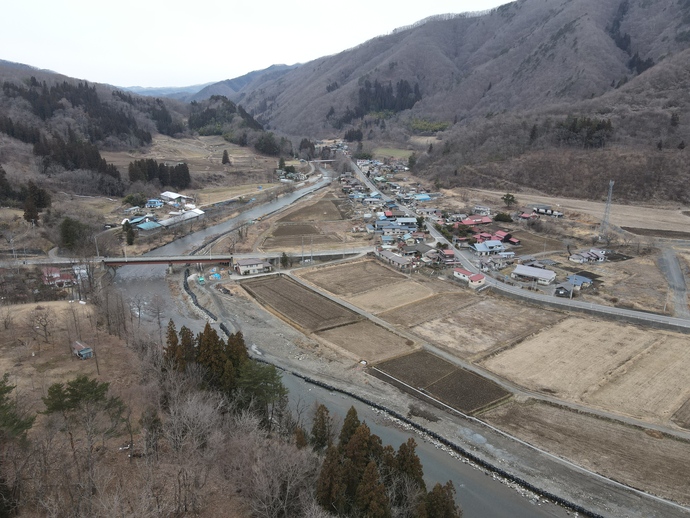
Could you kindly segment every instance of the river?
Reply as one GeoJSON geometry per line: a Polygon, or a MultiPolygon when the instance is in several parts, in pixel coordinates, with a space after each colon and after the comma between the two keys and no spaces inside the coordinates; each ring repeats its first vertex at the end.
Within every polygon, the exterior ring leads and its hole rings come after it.
{"type": "MultiPolygon", "coordinates": [[[[404,429],[358,400],[314,386],[290,374],[284,374],[283,380],[290,393],[292,404],[299,400],[302,404],[311,405],[317,401],[328,406],[332,414],[343,417],[351,406],[355,406],[361,420],[366,421],[373,433],[379,435],[385,444],[391,444],[396,448],[410,437],[414,437],[418,445],[417,452],[424,466],[425,478],[429,487],[438,482],[444,483],[451,479],[457,491],[457,499],[463,510],[466,518],[492,517],[499,518],[563,517],[571,515],[564,509],[551,503],[543,502],[537,503],[519,494],[516,490],[469,464],[453,456],[433,443],[425,441],[416,433],[404,429]]],[[[148,301],[155,295],[160,295],[166,303],[163,309],[163,322],[173,319],[178,329],[183,325],[195,332],[201,331],[205,321],[190,317],[170,290],[165,278],[167,267],[158,265],[123,266],[116,271],[115,284],[127,299],[141,298],[148,301]]],[[[323,178],[316,183],[265,204],[251,208],[239,216],[209,228],[201,230],[146,254],[155,256],[182,255],[202,245],[206,238],[231,230],[241,223],[277,211],[329,183],[329,179],[323,178]]],[[[144,313],[141,319],[153,325],[153,317],[144,313]]],[[[252,337],[245,336],[249,344],[252,337]]]]}

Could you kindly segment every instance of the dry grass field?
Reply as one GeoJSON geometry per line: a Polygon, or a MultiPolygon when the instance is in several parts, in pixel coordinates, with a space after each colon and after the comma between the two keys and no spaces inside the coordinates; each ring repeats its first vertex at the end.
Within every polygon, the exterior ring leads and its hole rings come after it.
{"type": "Polygon", "coordinates": [[[315,203],[303,206],[278,219],[277,223],[309,222],[338,221],[346,219],[351,211],[351,205],[345,200],[334,198],[323,198],[315,203]]]}
{"type": "Polygon", "coordinates": [[[407,353],[418,348],[413,342],[369,321],[363,321],[351,324],[335,327],[315,333],[322,339],[333,344],[338,348],[347,352],[355,360],[365,360],[370,363],[380,361],[407,353]]]}
{"type": "Polygon", "coordinates": [[[242,287],[263,304],[271,308],[286,318],[306,332],[313,332],[333,327],[341,326],[359,321],[363,317],[313,291],[306,288],[283,276],[269,276],[241,282],[242,287]]]}
{"type": "Polygon", "coordinates": [[[129,390],[138,384],[137,359],[135,354],[117,338],[95,329],[92,307],[88,304],[84,305],[61,301],[4,306],[0,309],[4,322],[10,322],[9,328],[0,327],[0,376],[8,372],[12,384],[17,386],[17,395],[22,398],[22,409],[39,411],[43,408],[40,398],[46,395],[48,387],[54,383],[70,380],[83,373],[100,381],[108,381],[116,392],[126,397],[128,405],[133,406],[138,410],[141,406],[143,396],[129,390]],[[98,367],[94,359],[80,360],[72,355],[70,345],[79,338],[94,349],[98,359],[98,367]],[[47,340],[42,328],[36,329],[36,320],[31,316],[37,312],[47,315],[45,322],[50,321],[47,340]],[[11,321],[7,321],[7,315],[11,315],[11,321]]]}
{"type": "Polygon", "coordinates": [[[540,309],[510,301],[492,298],[476,298],[476,303],[463,306],[455,313],[435,317],[430,314],[430,319],[413,327],[411,331],[428,341],[442,347],[462,358],[475,360],[490,354],[496,350],[509,345],[559,321],[564,318],[563,314],[556,312],[540,309]]]}
{"type": "Polygon", "coordinates": [[[634,326],[580,318],[569,318],[483,362],[484,367],[530,389],[554,395],[563,399],[597,407],[613,412],[667,425],[671,425],[671,418],[690,397],[690,386],[687,382],[687,373],[690,369],[690,350],[687,346],[687,336],[667,332],[644,330],[634,326]]]}
{"type": "Polygon", "coordinates": [[[690,504],[690,485],[687,478],[688,468],[690,464],[690,448],[687,442],[675,440],[656,433],[650,433],[612,421],[599,419],[564,409],[531,401],[527,403],[513,402],[496,408],[482,414],[482,419],[530,443],[545,449],[556,455],[570,460],[586,468],[629,485],[684,504],[690,504]]]}
{"type": "Polygon", "coordinates": [[[349,302],[369,312],[377,314],[399,306],[403,306],[434,295],[435,293],[432,287],[427,285],[409,280],[404,281],[387,285],[347,298],[349,302]]]}
{"type": "Polygon", "coordinates": [[[456,292],[435,294],[404,305],[400,305],[378,314],[379,317],[394,325],[410,328],[432,320],[443,318],[454,313],[461,312],[464,308],[477,302],[475,295],[468,290],[456,292]]]}
{"type": "Polygon", "coordinates": [[[464,369],[459,368],[443,359],[425,351],[419,351],[378,364],[376,368],[433,397],[454,408],[466,413],[476,412],[509,396],[508,392],[495,383],[464,369]]]}
{"type": "Polygon", "coordinates": [[[338,296],[351,296],[371,290],[380,288],[389,284],[396,283],[406,278],[403,274],[397,272],[387,267],[375,260],[364,260],[341,265],[320,268],[300,273],[300,277],[317,286],[338,296]]]}

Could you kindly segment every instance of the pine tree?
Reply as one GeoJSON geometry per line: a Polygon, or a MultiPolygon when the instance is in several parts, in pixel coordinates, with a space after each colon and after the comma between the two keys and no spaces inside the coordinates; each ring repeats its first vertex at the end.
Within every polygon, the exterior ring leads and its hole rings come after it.
{"type": "Polygon", "coordinates": [[[224,150],[223,152],[222,159],[222,163],[223,165],[231,163],[230,162],[229,155],[227,150],[224,150]]]}
{"type": "Polygon", "coordinates": [[[351,406],[347,413],[342,426],[339,438],[339,448],[344,449],[347,445],[347,444],[361,423],[360,423],[355,407],[351,406]]]}
{"type": "Polygon", "coordinates": [[[197,340],[198,346],[197,363],[206,368],[209,381],[214,385],[218,385],[223,375],[226,359],[223,343],[214,328],[207,322],[203,331],[198,335],[197,340]]]}
{"type": "Polygon", "coordinates": [[[346,504],[345,495],[345,486],[343,478],[343,470],[339,450],[335,446],[331,446],[327,449],[325,458],[317,481],[316,496],[317,502],[326,510],[337,515],[341,515],[345,513],[346,504]]]}
{"type": "Polygon", "coordinates": [[[175,325],[172,319],[168,322],[166,338],[166,348],[164,354],[165,359],[169,362],[173,369],[178,370],[184,370],[184,362],[182,358],[182,353],[175,325]]]}
{"type": "Polygon", "coordinates": [[[246,345],[241,331],[230,335],[227,340],[226,353],[227,358],[231,361],[235,371],[238,371],[245,363],[249,361],[249,357],[246,345]]]}
{"type": "Polygon", "coordinates": [[[368,518],[389,518],[391,514],[390,504],[383,485],[380,480],[377,467],[375,461],[370,461],[366,467],[360,482],[357,488],[355,498],[355,507],[362,515],[368,518]]]}
{"type": "Polygon", "coordinates": [[[26,221],[35,223],[39,220],[39,215],[38,210],[34,201],[33,197],[27,196],[24,203],[24,212],[23,216],[26,221]]]}
{"type": "Polygon", "coordinates": [[[410,478],[412,480],[421,488],[426,492],[426,486],[423,477],[423,467],[419,458],[416,453],[416,442],[411,436],[406,442],[400,445],[396,458],[397,469],[399,473],[410,478]]]}
{"type": "Polygon", "coordinates": [[[355,494],[359,485],[367,465],[372,458],[371,451],[371,433],[369,427],[363,422],[356,430],[346,445],[343,449],[345,471],[346,491],[346,498],[351,502],[355,498],[355,494]]]}
{"type": "Polygon", "coordinates": [[[321,451],[332,445],[333,436],[333,425],[332,418],[330,417],[328,408],[325,405],[321,404],[317,407],[315,414],[311,431],[310,440],[312,446],[315,451],[321,451]]]}
{"type": "Polygon", "coordinates": [[[462,516],[462,511],[455,505],[455,489],[451,480],[443,486],[438,482],[427,495],[426,502],[427,518],[458,518],[462,516]]]}
{"type": "Polygon", "coordinates": [[[184,371],[187,364],[196,362],[197,351],[196,346],[196,340],[192,331],[185,326],[182,326],[179,333],[180,339],[180,345],[181,355],[178,360],[179,370],[184,371]]]}

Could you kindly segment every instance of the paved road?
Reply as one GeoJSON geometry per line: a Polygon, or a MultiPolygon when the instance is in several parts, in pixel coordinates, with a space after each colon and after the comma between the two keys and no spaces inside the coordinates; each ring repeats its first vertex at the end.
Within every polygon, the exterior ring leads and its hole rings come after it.
{"type": "Polygon", "coordinates": [[[670,288],[673,294],[674,310],[674,314],[677,318],[690,319],[690,309],[688,308],[687,287],[685,278],[675,251],[669,246],[662,246],[662,254],[658,262],[658,266],[667,279],[670,288]]]}

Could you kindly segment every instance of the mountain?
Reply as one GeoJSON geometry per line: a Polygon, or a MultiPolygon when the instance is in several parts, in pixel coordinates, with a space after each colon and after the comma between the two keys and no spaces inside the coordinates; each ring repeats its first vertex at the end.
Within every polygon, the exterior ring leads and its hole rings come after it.
{"type": "Polygon", "coordinates": [[[197,93],[206,87],[213,84],[213,82],[204,83],[204,84],[181,87],[143,87],[139,86],[125,87],[120,88],[140,95],[154,97],[166,97],[178,99],[184,101],[188,97],[197,93]]]}
{"type": "MultiPolygon", "coordinates": [[[[345,115],[360,104],[360,93],[365,82],[396,85],[400,80],[419,87],[421,98],[412,108],[396,116],[403,122],[416,118],[448,122],[470,120],[508,111],[514,112],[567,104],[601,96],[690,46],[690,3],[686,0],[519,0],[479,15],[460,15],[436,17],[366,42],[355,48],[336,55],[318,59],[287,72],[274,80],[243,87],[242,105],[262,123],[293,135],[337,133],[350,122],[345,115]]],[[[353,124],[359,124],[364,120],[358,117],[353,124]]]]}
{"type": "Polygon", "coordinates": [[[277,81],[282,76],[289,71],[299,67],[297,63],[296,65],[273,65],[265,69],[254,71],[239,77],[210,84],[187,99],[189,101],[196,101],[208,99],[215,95],[222,95],[233,101],[241,100],[243,90],[247,88],[256,89],[267,82],[277,81]]]}

